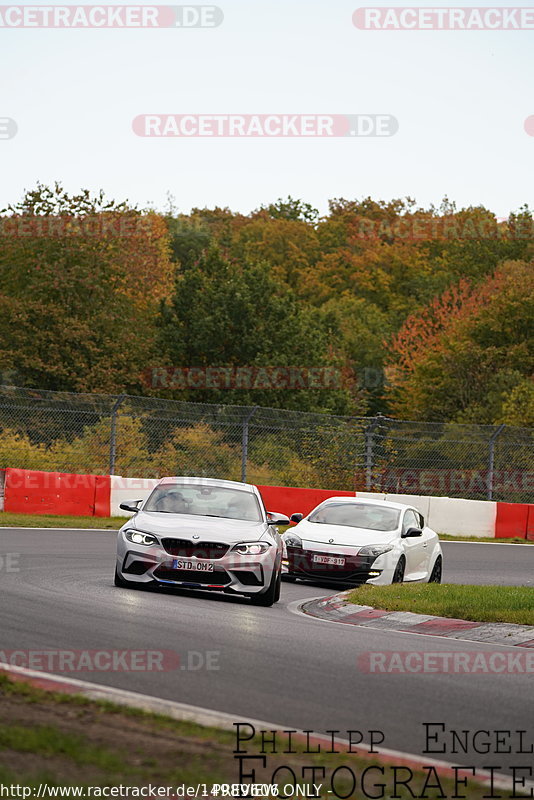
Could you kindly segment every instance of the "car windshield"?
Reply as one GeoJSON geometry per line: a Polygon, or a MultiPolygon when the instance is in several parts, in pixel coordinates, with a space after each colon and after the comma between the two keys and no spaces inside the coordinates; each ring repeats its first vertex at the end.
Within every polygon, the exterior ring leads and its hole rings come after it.
{"type": "Polygon", "coordinates": [[[177,484],[162,484],[155,487],[142,511],[178,514],[184,514],[244,520],[254,522],[262,522],[262,516],[259,503],[254,493],[231,488],[199,484],[195,485],[177,484]]]}
{"type": "Polygon", "coordinates": [[[309,516],[308,522],[339,525],[386,532],[395,530],[398,525],[400,510],[378,505],[359,503],[329,503],[318,508],[309,516]]]}

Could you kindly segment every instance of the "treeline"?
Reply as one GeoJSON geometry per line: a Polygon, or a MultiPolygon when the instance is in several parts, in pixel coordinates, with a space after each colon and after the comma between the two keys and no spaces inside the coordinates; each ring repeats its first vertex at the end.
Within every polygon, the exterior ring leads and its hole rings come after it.
{"type": "Polygon", "coordinates": [[[146,394],[201,402],[268,406],[362,415],[379,412],[403,418],[534,426],[534,247],[532,214],[526,206],[502,221],[484,207],[458,209],[446,198],[439,207],[418,208],[414,201],[332,200],[324,218],[307,203],[287,198],[243,216],[226,209],[194,209],[189,213],[146,211],[84,191],[73,197],[60,186],[38,186],[0,213],[0,379],[17,385],[69,391],[146,394]],[[188,368],[251,368],[252,381],[184,381],[188,368]],[[271,379],[276,367],[288,367],[315,380],[279,386],[271,379]]]}

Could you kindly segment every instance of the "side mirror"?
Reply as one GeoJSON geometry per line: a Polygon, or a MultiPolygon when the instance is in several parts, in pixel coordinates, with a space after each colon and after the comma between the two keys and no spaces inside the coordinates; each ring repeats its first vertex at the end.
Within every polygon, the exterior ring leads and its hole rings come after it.
{"type": "Polygon", "coordinates": [[[278,512],[267,512],[267,521],[269,525],[285,525],[283,526],[289,525],[289,518],[285,515],[278,512]]]}
{"type": "Polygon", "coordinates": [[[410,527],[405,532],[401,534],[401,538],[414,538],[422,536],[422,531],[420,528],[410,527]]]}
{"type": "Polygon", "coordinates": [[[291,522],[298,523],[302,520],[304,516],[302,513],[299,512],[291,514],[290,519],[291,522]]]}
{"type": "Polygon", "coordinates": [[[142,500],[130,500],[119,504],[119,508],[123,510],[135,513],[139,510],[138,506],[142,503],[142,500]]]}

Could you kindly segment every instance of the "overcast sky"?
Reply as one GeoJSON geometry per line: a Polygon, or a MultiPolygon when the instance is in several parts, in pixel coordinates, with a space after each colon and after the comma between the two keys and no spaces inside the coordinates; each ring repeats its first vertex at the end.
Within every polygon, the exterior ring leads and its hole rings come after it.
{"type": "Polygon", "coordinates": [[[484,204],[502,217],[526,202],[533,206],[534,137],[525,133],[524,121],[534,113],[533,81],[534,31],[368,31],[356,29],[351,20],[358,2],[313,0],[219,0],[225,22],[213,29],[86,30],[0,29],[0,116],[15,119],[19,132],[10,140],[0,139],[0,207],[19,198],[26,187],[59,180],[70,190],[103,188],[112,197],[164,209],[168,192],[174,195],[178,210],[219,205],[246,212],[290,193],[325,211],[330,197],[389,199],[409,195],[423,205],[438,204],[445,194],[461,205],[484,204]],[[151,114],[390,114],[399,121],[398,133],[387,138],[142,138],[131,130],[135,116],[151,114]]]}

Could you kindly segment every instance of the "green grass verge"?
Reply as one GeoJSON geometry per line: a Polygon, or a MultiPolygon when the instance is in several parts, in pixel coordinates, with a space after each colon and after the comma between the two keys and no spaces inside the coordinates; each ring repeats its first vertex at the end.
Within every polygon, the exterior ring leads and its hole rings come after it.
{"type": "MultiPolygon", "coordinates": [[[[153,786],[168,787],[191,786],[206,783],[209,791],[213,783],[236,783],[239,779],[238,765],[235,758],[236,740],[233,732],[173,720],[167,717],[125,708],[106,702],[95,702],[79,696],[45,691],[0,674],[0,782],[37,788],[41,782],[56,787],[153,786]]],[[[335,787],[340,796],[358,800],[370,797],[393,797],[405,800],[418,796],[432,800],[456,796],[451,778],[438,778],[423,770],[415,770],[408,786],[400,786],[393,795],[394,767],[398,770],[399,781],[407,779],[410,771],[398,764],[380,764],[383,774],[373,772],[367,780],[367,793],[362,793],[359,780],[365,769],[379,764],[374,756],[343,752],[333,753],[307,753],[303,742],[292,739],[292,747],[280,730],[276,755],[267,748],[266,769],[256,762],[256,783],[273,783],[272,776],[276,768],[285,767],[280,778],[281,787],[289,781],[287,768],[292,769],[300,784],[311,782],[311,778],[302,779],[313,767],[326,769],[326,776],[316,778],[314,782],[322,784],[321,798],[332,800],[336,795],[329,792],[332,772],[342,766],[349,768],[336,776],[335,787]],[[358,788],[352,791],[350,773],[357,777],[358,788]],[[381,783],[389,790],[387,794],[380,794],[381,783]]],[[[469,778],[469,800],[483,800],[489,792],[474,779],[469,778]]],[[[262,752],[262,740],[258,737],[242,745],[252,757],[262,752]]],[[[498,797],[509,798],[519,795],[500,791],[498,797]]],[[[250,771],[251,762],[245,762],[245,773],[250,771]]]]}
{"type": "Polygon", "coordinates": [[[480,543],[480,542],[487,543],[504,543],[508,544],[512,543],[517,544],[534,544],[534,540],[528,540],[517,537],[513,538],[494,538],[478,537],[456,536],[445,534],[439,534],[439,538],[443,541],[462,541],[480,543]]]}
{"type": "Polygon", "coordinates": [[[106,517],[43,515],[4,512],[0,512],[0,527],[57,528],[81,528],[104,529],[119,529],[126,522],[126,517],[106,517]]]}
{"type": "Polygon", "coordinates": [[[528,625],[534,625],[534,588],[528,587],[456,585],[452,584],[396,584],[389,586],[377,586],[365,585],[353,590],[347,598],[349,602],[361,605],[366,605],[389,611],[403,611],[482,622],[503,622],[528,625]]]}

